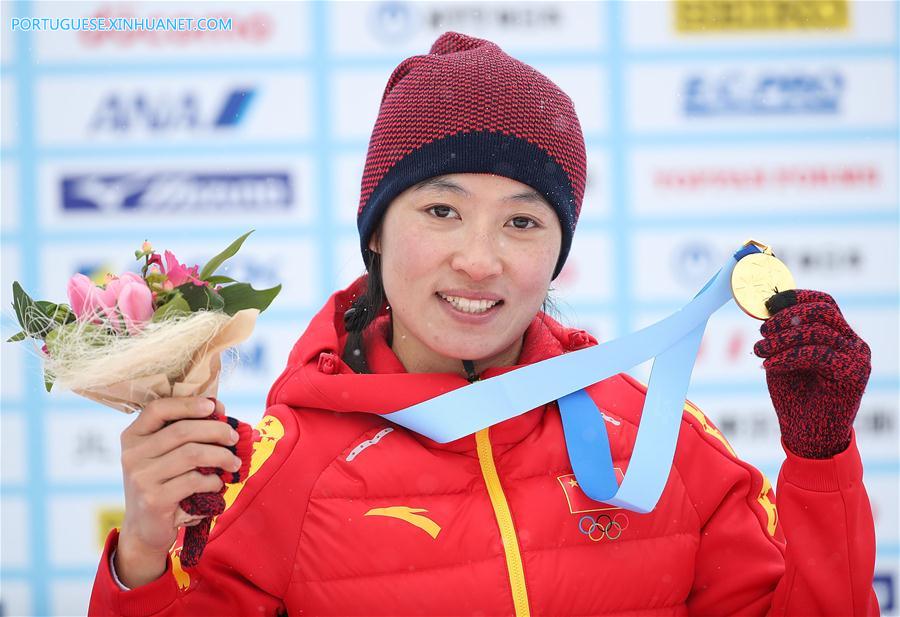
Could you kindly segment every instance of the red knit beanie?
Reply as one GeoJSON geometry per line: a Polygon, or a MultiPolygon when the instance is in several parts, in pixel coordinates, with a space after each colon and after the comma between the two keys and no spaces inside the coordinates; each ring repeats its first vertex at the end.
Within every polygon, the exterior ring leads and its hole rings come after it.
{"type": "Polygon", "coordinates": [[[446,32],[435,41],[428,55],[413,56],[400,63],[388,80],[370,141],[362,181],[358,217],[362,254],[367,264],[369,239],[391,201],[405,189],[427,178],[450,173],[489,173],[514,179],[535,189],[554,207],[562,226],[562,245],[553,277],[558,276],[568,255],[583,199],[586,170],[584,137],[571,99],[554,83],[532,67],[507,55],[494,43],[455,32],[446,32]]]}

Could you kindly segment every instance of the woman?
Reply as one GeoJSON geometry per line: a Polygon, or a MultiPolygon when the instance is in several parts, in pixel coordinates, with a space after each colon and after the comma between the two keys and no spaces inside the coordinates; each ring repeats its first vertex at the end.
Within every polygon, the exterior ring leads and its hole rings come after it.
{"type": "MultiPolygon", "coordinates": [[[[220,490],[220,479],[190,471],[199,465],[235,471],[240,463],[226,448],[236,443],[224,423],[202,420],[213,408],[207,400],[169,399],[150,404],[122,436],[127,516],[120,532],[112,531],[99,567],[91,605],[91,614],[484,614],[876,614],[873,590],[874,531],[851,425],[869,375],[869,353],[826,294],[804,291],[779,294],[756,350],[764,362],[788,457],[779,476],[779,512],[767,479],[736,456],[722,435],[698,409],[686,405],[672,472],[655,511],[641,515],[589,500],[578,488],[566,451],[557,406],[551,403],[444,445],[387,422],[381,415],[540,360],[597,343],[584,331],[565,328],[541,311],[548,287],[566,260],[584,192],[585,143],[570,100],[551,81],[486,41],[450,32],[437,39],[430,54],[407,59],[396,68],[387,85],[370,144],[358,215],[361,246],[368,274],[332,296],[297,342],[269,394],[249,479],[226,490],[227,511],[218,517],[198,567],[183,569],[178,560],[178,502],[190,493],[220,490]]],[[[618,374],[586,389],[604,415],[616,468],[626,471],[646,389],[628,376],[618,374]]]]}

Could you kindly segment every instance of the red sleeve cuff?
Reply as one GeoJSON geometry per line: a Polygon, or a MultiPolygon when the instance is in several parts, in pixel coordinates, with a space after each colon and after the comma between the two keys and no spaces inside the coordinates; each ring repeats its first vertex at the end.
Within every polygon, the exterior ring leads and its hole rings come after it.
{"type": "Polygon", "coordinates": [[[114,580],[110,567],[110,557],[117,544],[119,530],[113,529],[108,535],[93,588],[91,602],[91,614],[114,614],[126,617],[137,617],[157,613],[177,600],[178,592],[177,583],[171,575],[171,557],[167,557],[166,572],[156,580],[131,590],[121,590],[114,580]]]}
{"type": "Polygon", "coordinates": [[[831,492],[850,489],[862,482],[863,467],[855,438],[855,431],[851,429],[851,438],[850,443],[846,449],[830,458],[824,459],[811,459],[802,457],[789,450],[782,440],[782,446],[787,456],[780,473],[787,482],[804,489],[819,492],[831,492]]]}

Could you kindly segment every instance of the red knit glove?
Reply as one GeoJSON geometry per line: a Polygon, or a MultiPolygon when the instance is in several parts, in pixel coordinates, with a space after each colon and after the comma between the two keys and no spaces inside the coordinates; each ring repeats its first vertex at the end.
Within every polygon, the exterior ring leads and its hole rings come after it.
{"type": "Polygon", "coordinates": [[[775,294],[765,304],[773,316],[761,326],[760,331],[764,338],[755,344],[754,353],[763,359],[769,392],[778,417],[784,444],[792,452],[805,458],[824,459],[844,451],[850,443],[850,433],[871,369],[869,346],[848,326],[832,296],[822,292],[806,290],[791,290],[775,294]]]}
{"type": "MultiPolygon", "coordinates": [[[[205,517],[199,523],[186,528],[180,559],[183,566],[190,567],[197,565],[208,540],[212,517],[217,516],[226,509],[223,495],[226,489],[224,484],[219,492],[196,493],[180,501],[180,506],[187,514],[205,517]]],[[[239,434],[239,441],[234,445],[227,448],[242,460],[242,465],[237,472],[224,471],[219,468],[201,467],[197,470],[204,474],[218,474],[226,485],[243,481],[248,477],[255,432],[250,425],[230,417],[213,412],[208,418],[228,423],[239,434]]],[[[211,401],[216,402],[215,398],[208,397],[211,401]]]]}

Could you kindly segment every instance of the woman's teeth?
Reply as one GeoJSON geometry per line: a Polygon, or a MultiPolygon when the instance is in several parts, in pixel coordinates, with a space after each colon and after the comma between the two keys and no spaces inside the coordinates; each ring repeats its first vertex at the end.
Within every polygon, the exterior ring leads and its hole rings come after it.
{"type": "Polygon", "coordinates": [[[438,293],[441,298],[450,303],[458,310],[468,313],[481,313],[485,312],[500,302],[491,300],[471,300],[463,298],[445,295],[438,293]]]}

